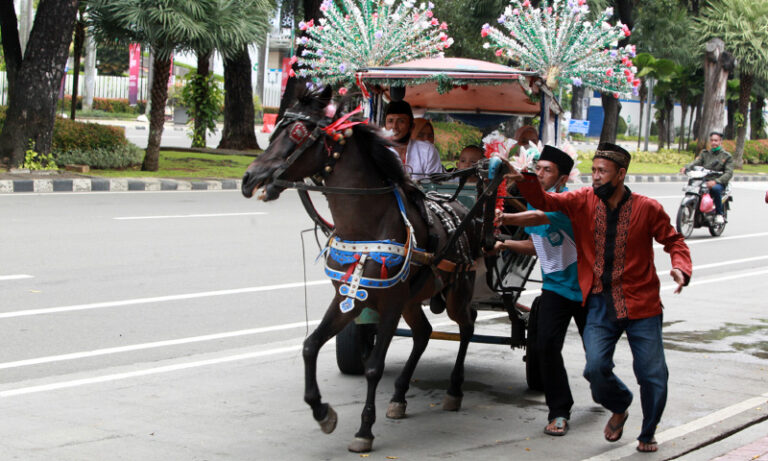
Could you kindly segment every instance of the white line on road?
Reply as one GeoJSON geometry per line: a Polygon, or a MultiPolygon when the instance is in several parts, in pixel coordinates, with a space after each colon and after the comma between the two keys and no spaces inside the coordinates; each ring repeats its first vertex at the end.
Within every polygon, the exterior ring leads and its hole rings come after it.
{"type": "MultiPolygon", "coordinates": [[[[725,408],[721,409],[703,417],[664,431],[655,435],[656,440],[661,444],[686,435],[744,412],[766,404],[768,393],[765,393],[760,396],[748,399],[725,408]]],[[[636,453],[636,443],[632,442],[608,451],[596,456],[585,459],[582,461],[611,461],[621,459],[636,453]]]]}
{"type": "Polygon", "coordinates": [[[0,369],[6,369],[79,359],[98,356],[156,348],[173,346],[193,343],[238,337],[285,330],[296,328],[313,326],[319,324],[319,320],[305,322],[298,322],[272,326],[234,331],[191,337],[145,343],[126,346],[115,347],[36,358],[10,362],[0,363],[0,369]]]}
{"type": "Polygon", "coordinates": [[[211,359],[152,368],[127,372],[53,383],[8,390],[0,392],[0,397],[9,397],[75,387],[91,384],[115,381],[131,378],[206,366],[279,354],[289,352],[294,352],[300,350],[301,346],[300,344],[284,347],[211,359]]]}
{"type": "Polygon", "coordinates": [[[239,216],[264,215],[268,213],[264,212],[239,212],[237,213],[229,213],[207,214],[170,215],[142,216],[114,217],[113,220],[137,220],[160,219],[169,219],[192,218],[222,217],[239,216]]]}
{"type": "MultiPolygon", "coordinates": [[[[223,296],[277,290],[304,287],[304,282],[296,282],[283,284],[251,287],[236,289],[202,292],[185,294],[133,299],[58,307],[15,311],[0,313],[0,319],[46,314],[84,310],[153,303],[166,302],[206,297],[223,296]]],[[[311,281],[307,282],[307,286],[325,285],[330,284],[330,280],[311,281]]]]}
{"type": "MultiPolygon", "coordinates": [[[[715,237],[703,239],[698,239],[694,240],[686,239],[685,242],[688,246],[705,243],[716,243],[731,240],[735,240],[768,236],[768,232],[761,232],[763,233],[758,233],[738,235],[734,236],[722,237],[715,237]]],[[[654,248],[662,248],[662,244],[654,243],[654,248]]]]}
{"type": "Polygon", "coordinates": [[[33,277],[32,275],[22,274],[15,274],[11,275],[6,275],[4,276],[0,275],[0,281],[15,280],[28,279],[33,277]]]}

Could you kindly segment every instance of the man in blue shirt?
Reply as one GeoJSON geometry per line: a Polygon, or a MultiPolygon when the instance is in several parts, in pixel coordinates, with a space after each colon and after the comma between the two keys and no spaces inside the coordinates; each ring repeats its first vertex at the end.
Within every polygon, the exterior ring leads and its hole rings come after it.
{"type": "MultiPolygon", "coordinates": [[[[496,243],[495,250],[505,249],[526,254],[536,254],[539,259],[543,279],[539,308],[536,346],[538,351],[546,401],[549,408],[548,423],[544,432],[550,435],[563,436],[568,430],[568,422],[573,401],[561,352],[570,319],[574,319],[580,334],[583,332],[587,310],[581,306],[582,298],[577,271],[577,252],[570,220],[561,212],[543,212],[528,206],[528,211],[510,214],[498,212],[496,221],[506,225],[523,226],[531,238],[527,240],[509,240],[496,243]]],[[[557,148],[547,145],[543,150],[536,164],[535,170],[542,187],[549,192],[561,192],[567,190],[565,186],[574,163],[570,156],[557,148]]]]}

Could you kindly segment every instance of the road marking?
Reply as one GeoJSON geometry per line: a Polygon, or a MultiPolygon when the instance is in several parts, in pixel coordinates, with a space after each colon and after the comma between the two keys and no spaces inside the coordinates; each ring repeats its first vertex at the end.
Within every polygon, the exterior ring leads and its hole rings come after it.
{"type": "MultiPolygon", "coordinates": [[[[730,240],[734,240],[768,236],[768,232],[763,232],[761,233],[756,233],[740,235],[724,237],[714,237],[694,240],[686,239],[685,242],[688,246],[705,243],[715,243],[730,240]]],[[[655,242],[653,246],[655,248],[663,248],[663,246],[655,242]]]]}
{"type": "Polygon", "coordinates": [[[161,219],[171,219],[194,218],[221,217],[240,216],[263,215],[268,214],[265,212],[239,212],[237,213],[228,213],[206,214],[171,215],[141,216],[117,217],[112,218],[115,220],[138,220],[161,219]]]}
{"type": "Polygon", "coordinates": [[[25,274],[14,274],[12,275],[6,275],[4,276],[0,275],[0,281],[15,280],[34,278],[34,276],[25,274]]]}
{"type": "Polygon", "coordinates": [[[205,360],[177,364],[146,369],[73,380],[0,391],[0,397],[9,397],[75,387],[92,384],[115,381],[138,377],[164,373],[218,364],[269,356],[289,352],[299,351],[303,345],[297,344],[290,346],[284,347],[205,360]]]}
{"type": "Polygon", "coordinates": [[[50,363],[127,352],[179,345],[245,336],[311,326],[319,324],[320,320],[305,322],[298,322],[286,324],[227,332],[183,338],[116,347],[107,348],[29,359],[10,362],[0,363],[0,369],[6,369],[50,363]]]}
{"type": "MultiPolygon", "coordinates": [[[[25,310],[0,313],[0,319],[46,314],[105,308],[133,305],[174,301],[208,297],[223,296],[295,288],[299,288],[304,286],[304,282],[296,282],[283,284],[242,288],[238,289],[222,290],[175,295],[131,299],[115,301],[47,308],[25,310]]],[[[315,281],[310,281],[305,284],[308,286],[326,285],[330,283],[330,279],[315,281]]]]}
{"type": "MultiPolygon", "coordinates": [[[[765,393],[760,396],[748,399],[725,408],[721,409],[697,419],[673,428],[668,429],[654,436],[660,445],[664,443],[686,435],[731,417],[752,409],[765,405],[768,398],[768,393],[765,393]]],[[[611,461],[621,459],[636,453],[636,442],[631,442],[617,448],[610,450],[599,455],[582,460],[583,461],[611,461]]]]}

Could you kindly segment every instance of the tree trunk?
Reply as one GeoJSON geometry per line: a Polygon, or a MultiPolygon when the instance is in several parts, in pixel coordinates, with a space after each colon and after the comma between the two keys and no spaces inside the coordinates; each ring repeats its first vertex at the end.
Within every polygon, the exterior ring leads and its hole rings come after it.
{"type": "Polygon", "coordinates": [[[675,140],[674,119],[674,101],[670,96],[666,102],[665,109],[667,113],[666,119],[667,121],[667,148],[670,149],[675,140]]]}
{"type": "Polygon", "coordinates": [[[80,64],[85,38],[85,25],[82,17],[82,13],[78,12],[79,17],[75,24],[73,59],[73,85],[71,97],[70,119],[75,120],[76,116],[77,101],[79,90],[79,84],[80,64]]]}
{"type": "Polygon", "coordinates": [[[765,124],[763,114],[763,110],[765,106],[765,96],[762,94],[757,94],[754,101],[751,104],[750,117],[750,124],[751,130],[750,139],[761,139],[766,137],[766,133],[764,132],[765,124]]]}
{"type": "Polygon", "coordinates": [[[684,149],[686,138],[685,122],[688,109],[688,105],[687,105],[686,101],[681,101],[681,110],[680,133],[680,137],[678,145],[678,152],[684,149]]]}
{"type": "Polygon", "coordinates": [[[704,62],[704,73],[705,79],[702,114],[699,120],[699,127],[697,133],[697,152],[701,151],[705,146],[711,131],[724,129],[724,120],[726,89],[729,72],[734,68],[734,58],[730,53],[726,52],[724,42],[720,39],[715,38],[707,42],[705,46],[706,54],[704,62]]]}
{"type": "Polygon", "coordinates": [[[19,69],[22,63],[22,53],[18,28],[19,27],[13,2],[7,1],[5,2],[0,2],[0,30],[2,30],[2,42],[7,74],[8,86],[8,96],[12,95],[15,91],[15,86],[19,69]]]}
{"type": "Polygon", "coordinates": [[[83,91],[83,103],[82,108],[89,111],[92,110],[95,89],[96,69],[96,55],[97,51],[96,42],[93,33],[86,31],[85,58],[85,62],[84,67],[85,79],[83,91]]]}
{"type": "MultiPolygon", "coordinates": [[[[204,121],[198,117],[194,121],[194,130],[192,147],[206,147],[207,143],[206,128],[204,121]]],[[[206,77],[210,74],[210,59],[212,53],[197,53],[197,74],[206,77]]],[[[195,110],[195,114],[200,114],[201,110],[198,106],[195,110]]],[[[207,94],[201,99],[203,101],[207,100],[210,96],[207,94]]],[[[203,90],[207,93],[208,89],[206,85],[203,90]]],[[[196,100],[196,103],[199,104],[201,100],[196,100]]]]}
{"type": "Polygon", "coordinates": [[[695,120],[692,120],[692,129],[689,134],[690,135],[692,134],[697,136],[701,123],[702,114],[703,106],[703,95],[699,95],[697,99],[696,109],[695,114],[695,120]]]}
{"type": "Polygon", "coordinates": [[[607,142],[616,143],[618,119],[621,108],[621,105],[618,99],[611,95],[601,94],[602,105],[604,112],[604,120],[600,137],[600,142],[607,142]]]}
{"type": "Polygon", "coordinates": [[[644,108],[645,100],[647,96],[647,87],[644,79],[642,79],[640,88],[639,92],[640,104],[640,113],[638,125],[638,131],[637,150],[640,152],[641,140],[643,133],[643,128],[644,108]]]}
{"type": "Polygon", "coordinates": [[[734,154],[733,152],[735,168],[740,169],[743,167],[743,154],[746,137],[748,115],[751,92],[754,81],[754,75],[746,73],[742,68],[741,73],[741,80],[738,109],[741,116],[741,122],[737,128],[737,140],[734,154]]]}
{"type": "Polygon", "coordinates": [[[726,104],[727,112],[727,119],[726,126],[724,132],[724,138],[732,141],[736,137],[735,133],[736,131],[734,123],[734,116],[738,109],[739,100],[727,100],[726,104]]]}
{"type": "Polygon", "coordinates": [[[251,75],[251,61],[247,47],[235,57],[231,59],[225,59],[224,65],[225,81],[224,125],[221,139],[218,149],[233,149],[242,150],[258,148],[255,133],[253,94],[251,75]]]}
{"type": "Polygon", "coordinates": [[[165,123],[165,110],[168,93],[168,79],[171,63],[171,57],[160,58],[158,53],[154,53],[153,66],[154,70],[151,85],[151,104],[148,140],[145,156],[142,166],[142,171],[157,171],[159,168],[159,150],[165,123]]]}
{"type": "Polygon", "coordinates": [[[0,159],[11,165],[17,165],[23,162],[26,149],[32,141],[35,151],[45,154],[50,153],[57,100],[72,37],[78,2],[77,0],[42,0],[38,7],[33,29],[22,61],[18,34],[7,30],[7,25],[13,24],[15,30],[15,15],[12,2],[1,2],[0,11],[4,48],[9,77],[15,83],[9,83],[9,102],[2,134],[0,134],[0,159]],[[8,4],[13,18],[5,17],[9,12],[8,4]],[[19,63],[17,73],[11,70],[19,63]],[[16,43],[7,43],[15,37],[16,43]],[[12,50],[13,56],[7,54],[8,50],[12,50]]]}
{"type": "Polygon", "coordinates": [[[583,120],[587,118],[584,115],[584,100],[585,88],[582,86],[574,86],[572,89],[571,112],[571,119],[578,120],[583,120]]]}

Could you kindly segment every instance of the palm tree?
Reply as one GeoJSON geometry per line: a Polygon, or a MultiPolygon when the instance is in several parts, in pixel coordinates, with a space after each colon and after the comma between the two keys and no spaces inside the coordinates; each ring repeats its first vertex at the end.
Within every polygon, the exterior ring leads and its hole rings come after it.
{"type": "Polygon", "coordinates": [[[143,171],[157,171],[159,167],[159,150],[165,119],[165,109],[168,93],[167,77],[170,71],[172,52],[177,51],[192,51],[191,44],[206,40],[210,35],[207,19],[213,14],[218,2],[214,0],[200,0],[196,1],[178,0],[88,0],[89,20],[97,35],[103,40],[112,40],[124,43],[142,43],[150,48],[153,59],[153,79],[151,83],[151,98],[150,127],[146,152],[142,167],[143,171]]]}
{"type": "MultiPolygon", "coordinates": [[[[269,19],[274,9],[274,0],[213,0],[216,5],[212,13],[207,19],[209,34],[189,44],[197,55],[197,72],[191,83],[197,87],[196,107],[191,108],[193,113],[198,114],[195,119],[193,146],[205,147],[206,132],[215,121],[211,116],[206,117],[202,107],[211,94],[211,85],[215,84],[210,75],[209,61],[214,51],[221,53],[226,62],[239,56],[250,44],[264,41],[269,28],[269,19]]],[[[244,95],[232,104],[224,104],[230,110],[225,113],[225,131],[229,132],[233,117],[232,110],[236,110],[244,115],[245,123],[255,145],[255,137],[254,133],[252,88],[246,91],[244,95]]],[[[250,87],[250,70],[238,76],[247,80],[250,87]]],[[[233,99],[233,93],[227,92],[225,99],[233,99]]]]}
{"type": "Polygon", "coordinates": [[[768,78],[768,0],[713,0],[708,7],[702,10],[702,15],[697,21],[703,39],[720,38],[725,42],[726,48],[736,57],[741,81],[738,107],[742,122],[738,124],[736,148],[734,154],[735,166],[740,169],[743,164],[743,153],[746,136],[746,124],[751,92],[755,78],[768,78]]]}

